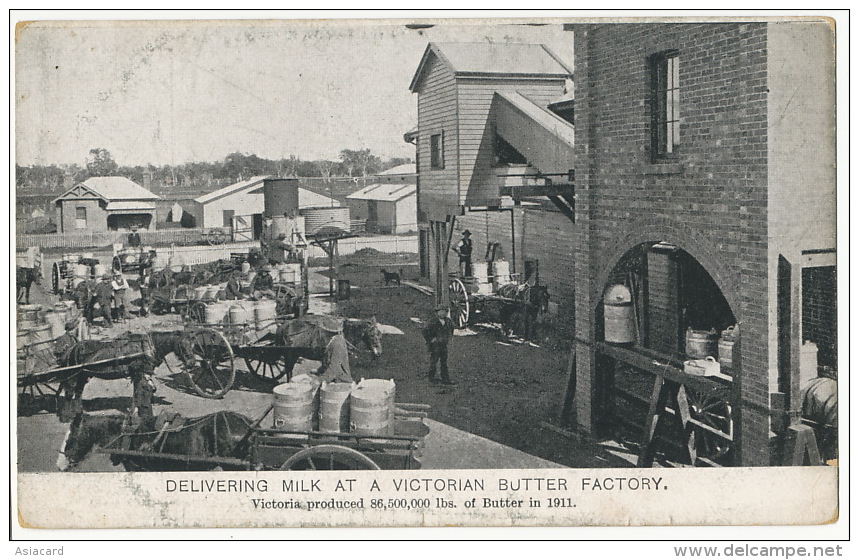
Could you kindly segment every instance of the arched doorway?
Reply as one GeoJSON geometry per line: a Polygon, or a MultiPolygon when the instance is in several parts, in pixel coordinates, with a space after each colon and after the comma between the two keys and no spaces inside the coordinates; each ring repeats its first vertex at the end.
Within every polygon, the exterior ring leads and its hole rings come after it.
{"type": "Polygon", "coordinates": [[[691,254],[677,245],[663,241],[647,241],[630,247],[614,265],[602,286],[602,295],[594,311],[597,350],[595,369],[595,403],[596,425],[603,435],[613,437],[638,453],[640,466],[648,466],[655,457],[670,461],[728,465],[733,461],[734,412],[731,406],[733,355],[730,349],[718,356],[718,346],[728,347],[730,334],[726,334],[722,345],[717,342],[722,333],[733,333],[737,318],[728,300],[706,268],[691,254]],[[702,358],[700,339],[706,352],[720,362],[718,375],[704,377],[687,362],[691,355],[702,358]]]}

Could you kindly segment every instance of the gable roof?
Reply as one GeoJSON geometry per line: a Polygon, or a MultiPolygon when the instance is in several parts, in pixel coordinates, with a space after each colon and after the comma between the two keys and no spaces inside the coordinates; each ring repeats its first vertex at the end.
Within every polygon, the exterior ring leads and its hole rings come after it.
{"type": "Polygon", "coordinates": [[[411,163],[400,165],[395,167],[378,173],[377,176],[395,175],[399,175],[416,174],[416,164],[411,163]]]}
{"type": "Polygon", "coordinates": [[[254,187],[261,183],[266,179],[272,176],[256,176],[249,179],[235,183],[196,198],[195,202],[203,204],[216,200],[248,188],[254,187]]]}
{"type": "Polygon", "coordinates": [[[341,205],[339,201],[335,199],[315,192],[310,190],[299,187],[298,191],[299,201],[299,209],[323,207],[338,207],[341,205]]]}
{"type": "Polygon", "coordinates": [[[527,77],[549,77],[564,78],[572,76],[572,71],[547,46],[540,44],[482,43],[429,43],[410,85],[410,91],[415,92],[431,57],[436,57],[458,76],[504,76],[527,77]]]}
{"type": "Polygon", "coordinates": [[[159,196],[130,180],[124,177],[115,176],[107,177],[92,177],[63,192],[54,202],[61,200],[68,194],[75,192],[89,191],[96,197],[106,201],[135,200],[160,200],[159,196]]]}
{"type": "Polygon", "coordinates": [[[417,192],[415,184],[398,185],[396,184],[371,184],[348,196],[346,198],[350,200],[370,200],[390,202],[397,202],[417,192]]]}

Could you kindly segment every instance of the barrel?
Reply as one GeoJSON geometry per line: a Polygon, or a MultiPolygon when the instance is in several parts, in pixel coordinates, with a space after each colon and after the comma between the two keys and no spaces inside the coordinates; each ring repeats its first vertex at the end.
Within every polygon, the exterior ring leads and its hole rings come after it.
{"type": "Polygon", "coordinates": [[[221,302],[213,302],[206,305],[205,316],[205,322],[208,324],[219,324],[223,322],[228,310],[227,306],[221,302]]]}
{"type": "Polygon", "coordinates": [[[348,432],[350,427],[350,395],[355,385],[348,383],[328,383],[322,386],[320,393],[319,424],[319,430],[325,432],[348,432]]]}
{"type": "Polygon", "coordinates": [[[493,262],[493,267],[494,283],[499,286],[511,283],[509,262],[503,260],[498,260],[493,262]]]}
{"type": "Polygon", "coordinates": [[[230,323],[235,324],[245,324],[251,322],[251,317],[248,310],[242,303],[234,303],[229,310],[230,323]]]}
{"type": "Polygon", "coordinates": [[[90,272],[89,267],[85,264],[74,264],[72,269],[73,273],[73,277],[78,278],[88,278],[90,272]]]}
{"type": "Polygon", "coordinates": [[[627,287],[621,284],[615,284],[606,289],[603,300],[604,320],[604,336],[605,342],[617,344],[625,344],[634,342],[636,338],[632,299],[630,291],[627,287]]]}
{"type": "Polygon", "coordinates": [[[66,315],[65,310],[61,311],[52,310],[45,313],[45,323],[50,327],[51,339],[55,339],[65,334],[66,315]]]}
{"type": "Polygon", "coordinates": [[[63,261],[69,263],[75,263],[79,262],[80,258],[80,255],[76,254],[65,254],[67,255],[63,255],[63,261]]]}
{"type": "Polygon", "coordinates": [[[211,286],[206,286],[205,299],[214,301],[218,299],[218,293],[220,290],[219,286],[215,285],[209,285],[211,286]]]}
{"type": "Polygon", "coordinates": [[[208,288],[207,286],[199,286],[194,288],[194,295],[195,299],[200,300],[205,300],[208,288]]]}
{"type": "Polygon", "coordinates": [[[84,252],[86,253],[82,253],[81,258],[86,260],[90,260],[94,259],[94,253],[90,252],[84,252]]]}
{"type": "Polygon", "coordinates": [[[183,260],[180,256],[174,255],[168,258],[167,266],[174,272],[180,272],[182,269],[184,263],[182,262],[183,260]]]}
{"type": "Polygon", "coordinates": [[[476,262],[472,264],[472,269],[473,275],[477,283],[488,283],[488,263],[484,262],[476,262]]]}
{"type": "Polygon", "coordinates": [[[801,385],[802,417],[817,423],[832,426],[837,426],[838,397],[836,380],[823,377],[814,377],[801,385]]]}
{"type": "Polygon", "coordinates": [[[276,314],[276,302],[273,300],[261,300],[257,302],[254,310],[257,329],[264,329],[275,323],[276,314]]]}
{"type": "Polygon", "coordinates": [[[709,356],[713,356],[717,355],[717,344],[718,336],[715,330],[705,331],[687,328],[686,337],[686,354],[688,358],[697,359],[703,359],[709,356]]]}
{"type": "Polygon", "coordinates": [[[736,341],[734,338],[725,338],[723,337],[718,340],[718,360],[722,368],[732,368],[733,348],[736,341]]]}
{"type": "Polygon", "coordinates": [[[50,324],[41,324],[29,329],[30,336],[29,339],[31,344],[36,344],[45,343],[53,340],[52,333],[52,328],[50,324]]]}
{"type": "Polygon", "coordinates": [[[351,393],[350,412],[350,426],[353,432],[359,435],[393,435],[394,421],[395,383],[391,380],[370,379],[361,381],[357,388],[351,393]]]}
{"type": "Polygon", "coordinates": [[[93,270],[95,278],[100,279],[104,275],[108,273],[106,265],[99,263],[94,266],[93,270]]]}
{"type": "Polygon", "coordinates": [[[285,383],[274,388],[273,428],[290,431],[301,431],[308,432],[313,430],[314,400],[316,389],[311,383],[285,383]]]}

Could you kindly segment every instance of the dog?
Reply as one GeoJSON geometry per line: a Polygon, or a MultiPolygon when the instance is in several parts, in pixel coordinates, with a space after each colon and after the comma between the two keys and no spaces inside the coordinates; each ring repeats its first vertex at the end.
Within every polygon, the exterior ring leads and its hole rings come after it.
{"type": "Polygon", "coordinates": [[[382,274],[385,286],[387,286],[391,283],[395,283],[397,286],[401,286],[402,272],[402,268],[397,272],[391,272],[381,269],[382,274]]]}

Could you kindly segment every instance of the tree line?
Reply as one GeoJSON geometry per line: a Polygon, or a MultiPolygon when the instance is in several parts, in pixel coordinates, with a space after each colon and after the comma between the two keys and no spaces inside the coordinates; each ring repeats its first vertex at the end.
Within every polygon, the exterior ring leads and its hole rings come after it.
{"type": "Polygon", "coordinates": [[[340,176],[365,177],[404,164],[413,162],[411,158],[393,158],[384,160],[367,149],[353,150],[344,149],[340,152],[338,161],[324,160],[304,160],[294,155],[276,160],[263,158],[253,154],[231,153],[222,160],[215,162],[189,162],[173,166],[168,165],[122,166],[117,164],[108,150],[103,148],[93,148],[84,164],[16,166],[16,185],[17,189],[44,188],[60,192],[68,181],[75,184],[91,177],[104,176],[123,176],[141,185],[145,183],[145,176],[149,175],[149,182],[154,186],[200,188],[230,184],[258,175],[273,175],[281,177],[321,177],[327,179],[340,176]]]}

